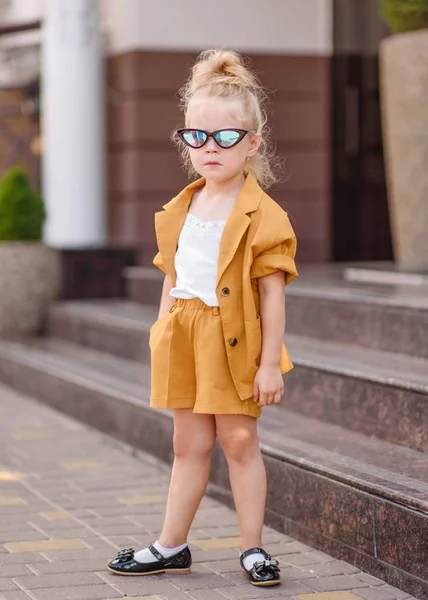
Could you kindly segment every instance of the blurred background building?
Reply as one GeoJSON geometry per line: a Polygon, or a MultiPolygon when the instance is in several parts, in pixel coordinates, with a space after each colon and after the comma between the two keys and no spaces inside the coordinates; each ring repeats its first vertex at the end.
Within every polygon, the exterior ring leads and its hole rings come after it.
{"type": "Polygon", "coordinates": [[[46,228],[46,242],[61,248],[137,246],[140,265],[149,263],[154,253],[153,213],[187,183],[169,138],[173,129],[182,124],[177,95],[199,50],[211,47],[228,47],[248,55],[263,84],[271,91],[271,127],[279,153],[285,158],[290,178],[271,193],[290,214],[299,238],[299,260],[314,262],[392,259],[392,253],[381,139],[378,75],[378,42],[387,32],[378,15],[378,0],[219,0],[209,4],[191,0],[100,0],[0,0],[0,174],[14,163],[24,164],[46,198],[49,218],[46,228]],[[43,132],[39,136],[39,107],[43,132]]]}

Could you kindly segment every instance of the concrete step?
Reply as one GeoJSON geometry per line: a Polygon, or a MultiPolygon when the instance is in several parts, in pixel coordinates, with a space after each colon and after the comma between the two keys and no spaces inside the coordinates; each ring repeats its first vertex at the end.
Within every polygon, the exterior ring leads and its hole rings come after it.
{"type": "MultiPolygon", "coordinates": [[[[291,333],[326,340],[359,345],[368,348],[428,358],[428,295],[426,287],[372,285],[346,282],[342,277],[343,266],[329,265],[331,266],[302,267],[299,278],[287,287],[287,330],[291,333]]],[[[160,296],[163,274],[155,268],[132,267],[127,269],[125,274],[128,282],[128,294],[132,300],[146,304],[157,303],[160,296]]]]}
{"type": "MultiPolygon", "coordinates": [[[[356,431],[423,450],[428,450],[428,360],[373,350],[366,350],[347,344],[322,341],[287,333],[286,340],[296,368],[285,377],[287,408],[356,431]]],[[[150,359],[148,342],[150,325],[156,320],[157,308],[127,301],[62,302],[51,309],[47,324],[47,332],[51,336],[86,346],[121,357],[148,363],[150,359]]]]}
{"type": "Polygon", "coordinates": [[[124,358],[149,363],[150,359],[149,338],[150,327],[157,318],[158,307],[151,305],[144,305],[126,300],[92,300],[85,301],[60,302],[51,307],[46,322],[45,331],[48,336],[70,341],[124,358]]]}
{"type": "MultiPolygon", "coordinates": [[[[427,564],[428,516],[428,454],[380,440],[292,412],[283,407],[268,407],[260,420],[260,438],[268,473],[267,522],[277,528],[383,578],[389,582],[422,597],[428,588],[427,564]]],[[[169,411],[149,409],[149,375],[147,366],[67,342],[46,338],[32,341],[0,341],[0,380],[7,384],[140,449],[150,452],[167,461],[172,457],[172,419],[169,411]]],[[[218,447],[213,456],[212,482],[218,496],[231,503],[227,465],[218,447]]]]}

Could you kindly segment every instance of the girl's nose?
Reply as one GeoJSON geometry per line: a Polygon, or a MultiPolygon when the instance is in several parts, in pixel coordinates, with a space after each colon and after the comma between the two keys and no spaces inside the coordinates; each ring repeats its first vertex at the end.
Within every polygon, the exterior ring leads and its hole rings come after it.
{"type": "Polygon", "coordinates": [[[210,137],[207,142],[205,147],[206,149],[206,151],[211,151],[209,152],[215,151],[217,152],[219,148],[218,147],[216,143],[212,137],[210,137]]]}

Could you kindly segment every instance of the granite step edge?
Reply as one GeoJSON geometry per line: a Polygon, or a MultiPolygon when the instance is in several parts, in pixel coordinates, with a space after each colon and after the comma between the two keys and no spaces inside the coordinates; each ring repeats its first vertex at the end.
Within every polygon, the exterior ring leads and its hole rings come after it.
{"type": "MultiPolygon", "coordinates": [[[[143,387],[140,382],[135,382],[135,393],[131,392],[132,384],[128,383],[126,390],[120,389],[120,385],[113,387],[113,377],[109,378],[108,384],[101,383],[97,377],[91,377],[89,369],[86,375],[83,366],[80,374],[76,374],[76,369],[68,368],[63,365],[55,364],[55,360],[49,363],[48,352],[40,352],[38,356],[34,349],[27,353],[22,344],[9,343],[2,340],[0,344],[0,359],[4,366],[0,368],[0,376],[7,385],[4,365],[8,361],[20,366],[56,379],[73,386],[98,395],[116,403],[124,404],[158,417],[172,421],[172,416],[169,412],[150,408],[149,403],[149,386],[143,387]]],[[[282,461],[285,461],[307,471],[315,472],[329,479],[343,483],[352,487],[403,505],[423,513],[428,513],[428,503],[409,495],[403,500],[403,494],[371,481],[366,481],[364,477],[342,472],[338,468],[327,467],[315,459],[316,451],[312,458],[302,458],[300,454],[286,451],[265,442],[269,436],[269,430],[263,436],[263,418],[261,424],[261,445],[263,453],[282,461]]],[[[320,423],[320,427],[325,427],[326,431],[333,426],[329,424],[320,423]]],[[[310,420],[302,415],[298,418],[310,420]]],[[[290,436],[290,446],[294,444],[290,436]]],[[[383,442],[379,441],[380,447],[383,442]]]]}

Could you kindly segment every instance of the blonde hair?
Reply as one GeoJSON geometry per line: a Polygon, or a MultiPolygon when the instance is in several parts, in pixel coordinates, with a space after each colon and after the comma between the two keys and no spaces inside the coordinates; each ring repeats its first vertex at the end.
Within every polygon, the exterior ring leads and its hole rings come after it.
{"type": "MultiPolygon", "coordinates": [[[[194,98],[215,96],[230,100],[241,100],[244,107],[248,128],[255,130],[258,134],[262,134],[262,141],[257,153],[248,160],[245,165],[245,172],[250,173],[255,177],[261,186],[267,188],[277,182],[279,178],[276,173],[280,170],[281,162],[275,155],[272,149],[268,130],[266,126],[267,116],[265,105],[267,96],[256,77],[246,66],[241,56],[237,52],[218,50],[206,50],[200,54],[196,63],[193,67],[189,78],[180,91],[181,107],[186,117],[191,103],[194,98]]],[[[178,136],[174,134],[173,139],[179,148],[184,165],[189,175],[194,176],[195,172],[190,159],[189,149],[178,136]]]]}

